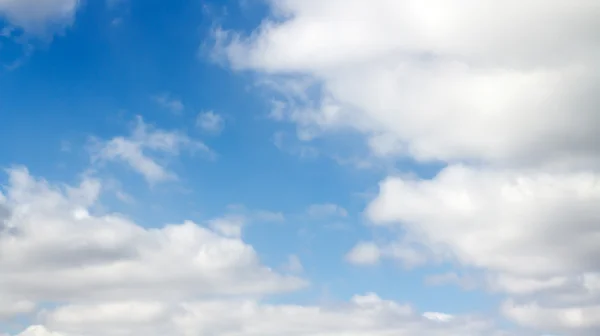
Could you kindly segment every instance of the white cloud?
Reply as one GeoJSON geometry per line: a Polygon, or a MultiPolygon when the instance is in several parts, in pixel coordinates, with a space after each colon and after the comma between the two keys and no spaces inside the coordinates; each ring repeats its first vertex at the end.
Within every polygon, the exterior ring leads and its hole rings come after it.
{"type": "Polygon", "coordinates": [[[225,54],[235,67],[257,69],[269,73],[310,75],[322,81],[322,102],[307,108],[290,107],[289,116],[303,128],[328,130],[335,126],[351,127],[371,137],[375,152],[392,154],[403,153],[425,160],[483,160],[496,163],[525,164],[537,161],[560,165],[574,160],[584,162],[599,153],[594,140],[600,124],[595,108],[600,103],[594,93],[600,84],[598,69],[600,47],[598,42],[600,8],[595,0],[557,1],[500,2],[489,0],[477,2],[428,0],[328,1],[326,6],[320,1],[289,0],[271,2],[274,11],[285,15],[286,20],[278,24],[267,20],[250,39],[236,37],[223,47],[225,54]]]}
{"type": "Polygon", "coordinates": [[[69,25],[73,22],[76,12],[80,4],[80,0],[0,0],[0,16],[6,17],[11,24],[23,28],[26,32],[34,34],[44,34],[50,30],[53,31],[59,30],[69,25]]]}
{"type": "MultiPolygon", "coordinates": [[[[116,213],[96,214],[91,211],[102,191],[100,181],[86,177],[78,187],[55,185],[43,180],[33,178],[23,167],[9,170],[9,181],[0,196],[2,223],[0,236],[0,318],[9,320],[15,314],[27,314],[26,320],[35,320],[37,324],[14,336],[62,336],[181,335],[269,336],[284,335],[325,336],[343,335],[362,336],[471,335],[476,336],[501,335],[489,321],[474,316],[457,316],[443,324],[415,311],[412,306],[382,299],[374,294],[355,296],[348,302],[332,306],[268,304],[261,300],[261,296],[303,288],[305,280],[280,274],[261,264],[254,249],[238,238],[228,236],[191,222],[152,229],[147,229],[116,213]]],[[[294,269],[298,271],[299,260],[291,258],[294,269]]]]}
{"type": "Polygon", "coordinates": [[[114,138],[107,141],[96,141],[92,149],[92,157],[93,161],[120,161],[125,163],[132,169],[142,175],[150,183],[154,183],[176,179],[176,175],[167,169],[166,162],[159,162],[160,155],[167,156],[177,156],[184,148],[193,151],[199,150],[212,156],[211,150],[203,143],[190,138],[184,133],[177,131],[168,131],[155,128],[145,123],[141,117],[138,117],[134,128],[130,136],[126,137],[120,136],[114,138]]]}
{"type": "Polygon", "coordinates": [[[164,93],[154,97],[155,102],[159,104],[162,107],[166,109],[175,114],[179,114],[183,112],[185,108],[185,106],[181,100],[174,98],[168,93],[164,93]]]}
{"type": "Polygon", "coordinates": [[[351,263],[359,265],[373,265],[379,262],[381,256],[381,252],[379,247],[375,243],[369,242],[361,242],[356,245],[346,256],[346,260],[351,263]]]}
{"type": "Polygon", "coordinates": [[[28,328],[18,335],[19,336],[65,336],[64,334],[52,332],[43,326],[37,325],[29,327],[28,328]]]}
{"type": "Polygon", "coordinates": [[[370,204],[366,214],[378,224],[397,223],[425,239],[429,246],[439,252],[450,251],[456,259],[466,264],[522,276],[553,276],[587,271],[597,267],[598,253],[596,235],[600,235],[600,229],[596,227],[600,214],[600,209],[596,206],[600,201],[600,175],[590,173],[552,174],[526,171],[518,172],[473,169],[462,166],[452,166],[445,169],[432,180],[410,180],[399,178],[389,178],[381,184],[379,196],[370,204]],[[560,239],[561,245],[555,246],[560,239]]]}
{"type": "Polygon", "coordinates": [[[444,322],[420,316],[409,306],[384,300],[373,294],[353,297],[351,301],[337,307],[330,307],[262,304],[249,300],[211,300],[182,303],[171,309],[150,303],[121,303],[96,306],[66,306],[47,313],[44,317],[47,327],[37,326],[17,336],[72,336],[85,334],[90,336],[103,335],[109,336],[126,334],[143,335],[215,335],[238,336],[276,336],[280,335],[325,336],[343,335],[354,336],[385,336],[389,335],[412,336],[425,334],[434,336],[491,335],[507,335],[494,331],[486,321],[474,318],[460,317],[444,322]],[[49,330],[60,330],[59,334],[51,334],[49,330]]]}
{"type": "Polygon", "coordinates": [[[376,264],[382,259],[392,259],[401,262],[405,268],[412,268],[427,263],[429,257],[427,251],[424,251],[406,242],[398,242],[383,244],[379,244],[372,242],[360,242],[351,249],[346,256],[346,260],[351,263],[358,265],[372,265],[376,264]]]}
{"type": "Polygon", "coordinates": [[[599,97],[600,79],[600,6],[596,0],[552,1],[377,0],[286,0],[269,2],[273,16],[247,37],[220,30],[217,50],[237,70],[256,70],[265,77],[299,84],[277,87],[284,99],[277,102],[274,118],[297,124],[299,139],[306,141],[340,130],[353,130],[362,136],[375,157],[408,157],[421,161],[436,161],[449,165],[432,180],[389,177],[382,182],[379,194],[366,211],[371,221],[407,233],[398,238],[399,243],[359,245],[348,255],[360,263],[372,263],[382,258],[396,258],[404,261],[447,260],[482,273],[481,281],[494,290],[506,293],[519,302],[536,302],[536,309],[504,310],[511,319],[534,328],[574,335],[600,331],[588,316],[600,302],[600,296],[593,280],[600,271],[598,250],[600,214],[600,148],[597,144],[600,131],[599,97]],[[317,83],[299,93],[295,88],[312,81],[317,83]]]}
{"type": "Polygon", "coordinates": [[[254,249],[235,237],[226,236],[191,222],[175,225],[168,225],[160,229],[145,229],[128,219],[116,214],[94,215],[87,209],[95,203],[100,191],[99,180],[85,180],[76,188],[59,189],[42,180],[34,180],[24,169],[10,170],[10,182],[2,205],[11,210],[0,236],[0,297],[17,297],[21,300],[37,302],[96,300],[118,300],[179,299],[211,294],[261,294],[298,288],[304,284],[302,280],[281,276],[261,265],[254,249]]]}
{"type": "Polygon", "coordinates": [[[433,321],[443,322],[447,322],[452,321],[453,317],[452,315],[436,312],[427,312],[423,314],[424,317],[433,321]]]}
{"type": "Polygon", "coordinates": [[[242,234],[242,229],[246,224],[247,220],[242,216],[229,215],[225,217],[221,218],[214,219],[209,222],[209,226],[217,232],[225,236],[229,237],[240,238],[242,234]]]}
{"type": "Polygon", "coordinates": [[[36,304],[33,302],[25,300],[20,300],[14,297],[11,298],[12,295],[7,295],[10,293],[3,293],[6,297],[0,296],[0,322],[17,316],[22,315],[28,314],[34,312],[36,308],[36,304]]]}
{"type": "Polygon", "coordinates": [[[212,111],[202,112],[198,114],[196,121],[196,126],[203,131],[208,133],[217,134],[221,133],[224,128],[225,122],[222,116],[212,111]]]}
{"type": "Polygon", "coordinates": [[[309,206],[307,210],[307,214],[312,217],[347,217],[348,215],[347,210],[336,204],[327,203],[323,204],[314,204],[309,206]]]}
{"type": "MultiPolygon", "coordinates": [[[[592,275],[599,271],[600,214],[600,175],[587,172],[559,173],[555,174],[532,171],[483,170],[451,165],[432,180],[412,180],[392,177],[382,182],[379,196],[372,202],[367,210],[368,217],[379,225],[400,225],[414,236],[421,237],[421,242],[439,257],[458,262],[465,266],[478,268],[488,273],[490,287],[513,295],[527,297],[537,293],[549,305],[581,305],[581,309],[591,302],[600,302],[600,288],[592,275]]],[[[522,311],[517,309],[510,317],[522,311]]]]}
{"type": "Polygon", "coordinates": [[[581,307],[552,308],[542,307],[535,303],[520,305],[508,300],[503,304],[502,309],[504,314],[523,325],[536,328],[545,329],[550,328],[554,330],[566,332],[576,332],[583,335],[597,335],[597,331],[600,326],[600,305],[581,307]]]}

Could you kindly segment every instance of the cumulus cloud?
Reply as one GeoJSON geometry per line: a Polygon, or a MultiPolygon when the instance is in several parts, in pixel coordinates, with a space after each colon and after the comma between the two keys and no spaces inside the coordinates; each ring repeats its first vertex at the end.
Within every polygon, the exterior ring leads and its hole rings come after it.
{"type": "Polygon", "coordinates": [[[183,149],[194,151],[200,151],[212,157],[212,152],[204,143],[192,139],[183,132],[162,130],[145,123],[142,118],[138,117],[130,136],[118,136],[106,141],[95,140],[92,149],[92,159],[96,162],[104,162],[115,161],[125,163],[132,169],[140,174],[150,183],[156,183],[176,179],[176,175],[167,169],[166,162],[159,162],[159,158],[178,156],[183,149]]]}
{"type": "Polygon", "coordinates": [[[550,328],[564,332],[576,332],[587,335],[596,335],[596,331],[600,326],[600,305],[581,307],[564,307],[556,308],[542,307],[536,303],[532,303],[521,305],[516,304],[509,300],[502,305],[502,310],[504,314],[523,325],[536,328],[550,328]]]}
{"type": "Polygon", "coordinates": [[[260,294],[290,290],[305,285],[301,279],[283,277],[261,265],[254,249],[238,239],[190,222],[168,225],[160,229],[146,229],[118,214],[93,215],[89,209],[96,201],[101,190],[98,180],[84,180],[78,187],[65,189],[52,186],[42,180],[36,180],[23,169],[10,170],[10,182],[3,205],[11,209],[12,214],[6,225],[10,230],[3,230],[0,235],[0,270],[3,275],[0,281],[0,297],[16,297],[23,301],[39,302],[73,300],[142,300],[162,298],[177,299],[193,296],[223,294],[260,294]]]}
{"type": "Polygon", "coordinates": [[[80,4],[80,0],[0,0],[0,15],[6,18],[12,25],[17,26],[32,34],[44,34],[50,31],[59,30],[69,25],[73,22],[76,12],[80,4]]]}
{"type": "Polygon", "coordinates": [[[450,319],[434,319],[435,315],[420,316],[409,306],[390,301],[384,300],[373,294],[352,297],[351,301],[337,307],[329,307],[261,304],[248,300],[217,301],[213,300],[181,303],[171,310],[149,303],[122,303],[91,307],[87,306],[71,306],[59,308],[45,315],[46,326],[35,326],[16,336],[72,336],[84,334],[89,336],[134,334],[135,335],[186,335],[273,336],[281,335],[324,336],[344,335],[359,336],[378,336],[397,335],[404,336],[423,335],[506,335],[493,330],[486,321],[469,317],[461,317],[450,319]],[[49,330],[61,330],[53,333],[49,330]]]}
{"type": "MultiPolygon", "coordinates": [[[[111,213],[95,213],[91,210],[103,191],[100,181],[87,177],[76,186],[54,184],[32,176],[23,167],[8,170],[9,181],[0,195],[4,221],[0,237],[0,320],[8,321],[17,316],[35,318],[36,323],[14,336],[32,336],[211,335],[249,336],[278,335],[328,336],[339,335],[371,336],[376,335],[502,335],[489,321],[476,316],[456,316],[451,319],[431,317],[447,315],[436,313],[421,314],[409,305],[383,299],[374,294],[356,295],[348,302],[328,306],[277,304],[267,304],[260,299],[266,295],[299,289],[307,284],[300,278],[280,274],[261,264],[254,249],[228,230],[213,231],[210,226],[221,227],[232,219],[210,221],[202,225],[190,222],[167,225],[161,228],[148,229],[119,214],[111,213]]],[[[301,272],[301,265],[297,257],[290,257],[290,271],[301,272]]]]}
{"type": "Polygon", "coordinates": [[[361,243],[346,256],[357,264],[371,264],[383,258],[409,259],[419,255],[419,262],[445,260],[482,273],[481,280],[490,289],[508,294],[514,301],[502,310],[512,320],[536,329],[573,335],[600,332],[592,316],[600,300],[594,280],[600,271],[598,249],[600,154],[597,137],[600,132],[599,96],[595,93],[600,89],[600,4],[595,0],[551,1],[375,0],[286,0],[269,2],[272,14],[250,36],[219,30],[216,50],[234,69],[256,71],[276,82],[285,82],[275,90],[282,96],[272,114],[275,120],[296,123],[300,140],[306,141],[342,130],[351,130],[362,137],[374,156],[392,158],[408,157],[421,162],[436,162],[448,165],[433,180],[390,177],[381,182],[380,192],[365,211],[371,222],[403,233],[395,244],[361,243]]]}
{"type": "Polygon", "coordinates": [[[600,123],[595,108],[599,102],[596,92],[600,84],[598,39],[600,8],[594,0],[560,1],[481,1],[477,2],[428,0],[328,1],[326,5],[319,1],[271,1],[274,13],[280,14],[283,23],[268,20],[248,39],[234,35],[223,47],[223,53],[235,68],[260,70],[267,73],[311,75],[322,83],[322,101],[307,108],[294,107],[288,112],[302,128],[330,129],[337,126],[352,127],[372,139],[375,152],[410,155],[421,160],[478,160],[506,164],[526,164],[539,161],[554,165],[586,163],[599,153],[595,141],[600,123]]]}
{"type": "Polygon", "coordinates": [[[567,273],[577,273],[598,268],[598,256],[597,240],[600,230],[597,224],[600,219],[600,175],[591,173],[553,174],[534,172],[485,171],[459,166],[452,166],[445,169],[432,180],[408,180],[400,178],[391,178],[381,183],[379,196],[368,207],[367,214],[376,224],[400,223],[426,239],[429,245],[441,252],[451,251],[455,258],[466,264],[521,276],[555,276],[567,273]]]}
{"type": "MultiPolygon", "coordinates": [[[[381,183],[379,196],[368,206],[367,215],[377,225],[400,225],[421,239],[431,253],[443,258],[486,271],[489,276],[489,286],[495,290],[518,296],[529,297],[534,294],[543,294],[544,303],[552,305],[587,305],[598,300],[598,282],[594,281],[599,270],[600,251],[598,247],[600,232],[600,174],[589,172],[552,174],[535,171],[482,170],[460,166],[450,166],[442,171],[432,180],[413,180],[398,178],[390,178],[381,183]]],[[[575,326],[579,320],[575,320],[563,326],[575,326]]],[[[525,310],[512,310],[511,317],[525,310]]],[[[533,314],[530,319],[543,315],[533,314]]],[[[562,314],[560,309],[555,314],[562,314]]]]}
{"type": "Polygon", "coordinates": [[[4,321],[18,316],[28,314],[34,312],[36,308],[36,304],[34,302],[25,300],[19,300],[16,296],[5,293],[4,292],[4,296],[0,296],[0,321],[4,321]]]}

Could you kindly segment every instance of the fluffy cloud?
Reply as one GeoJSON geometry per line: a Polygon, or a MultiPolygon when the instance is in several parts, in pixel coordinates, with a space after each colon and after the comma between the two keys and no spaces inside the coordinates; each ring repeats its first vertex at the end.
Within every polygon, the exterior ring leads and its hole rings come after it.
{"type": "MultiPolygon", "coordinates": [[[[390,178],[381,183],[379,196],[368,206],[367,215],[377,225],[400,225],[427,247],[433,255],[486,271],[488,285],[493,289],[521,297],[542,300],[541,304],[570,307],[563,312],[585,310],[590,303],[600,302],[598,277],[600,254],[598,247],[600,240],[600,175],[593,173],[546,173],[534,171],[481,170],[462,166],[450,166],[442,171],[432,180],[413,180],[398,178],[390,178]]],[[[534,319],[550,314],[561,315],[563,310],[553,310],[549,313],[532,313],[535,309],[527,305],[528,309],[510,309],[508,316],[542,328],[543,323],[534,319]],[[528,317],[519,317],[520,312],[528,317]]],[[[571,320],[566,317],[555,319],[549,327],[554,327],[558,321],[564,321],[563,327],[579,327],[598,326],[586,322],[585,318],[571,320]]]]}
{"type": "Polygon", "coordinates": [[[0,16],[4,16],[12,24],[22,28],[27,32],[35,34],[42,34],[50,30],[60,29],[71,24],[73,20],[80,3],[80,0],[0,0],[0,16]]]}
{"type": "Polygon", "coordinates": [[[212,151],[203,143],[192,139],[184,133],[177,131],[168,131],[155,128],[151,125],[146,124],[141,117],[137,117],[135,126],[130,136],[126,137],[121,136],[105,141],[94,139],[94,143],[91,149],[93,161],[97,162],[118,161],[125,163],[132,169],[142,175],[150,183],[156,183],[164,181],[176,179],[178,177],[166,168],[166,162],[160,162],[156,159],[158,155],[169,156],[176,156],[184,149],[192,151],[200,151],[211,156],[213,155],[212,151]]]}
{"type": "Polygon", "coordinates": [[[305,285],[302,280],[277,274],[261,265],[254,249],[235,237],[231,238],[191,222],[175,225],[168,225],[160,229],[146,229],[117,214],[93,215],[89,209],[96,201],[100,191],[99,181],[85,179],[79,187],[59,189],[42,180],[35,180],[23,169],[11,170],[8,191],[1,204],[11,211],[0,234],[0,297],[19,298],[17,307],[29,308],[24,302],[48,302],[68,300],[103,300],[111,298],[120,300],[177,299],[208,295],[261,294],[295,289],[305,285]]]}
{"type": "Polygon", "coordinates": [[[515,305],[511,300],[502,305],[503,313],[523,325],[538,328],[552,328],[555,330],[560,330],[565,333],[571,330],[577,330],[588,335],[596,335],[596,332],[600,326],[600,306],[573,307],[561,308],[550,308],[542,307],[535,303],[524,305],[515,305]]]}
{"type": "Polygon", "coordinates": [[[250,39],[235,37],[221,49],[235,67],[256,69],[270,73],[300,74],[316,77],[322,85],[322,100],[302,108],[294,106],[286,113],[304,129],[330,130],[349,126],[367,135],[377,154],[404,154],[423,160],[477,160],[505,164],[528,164],[541,161],[553,165],[587,164],[599,154],[595,139],[600,122],[596,108],[599,102],[596,93],[600,84],[598,39],[600,7],[594,0],[559,1],[477,1],[346,0],[316,1],[287,0],[271,2],[274,13],[281,15],[282,23],[267,20],[250,39]]]}
{"type": "Polygon", "coordinates": [[[455,258],[466,264],[521,276],[544,277],[583,272],[592,269],[597,269],[600,251],[597,246],[600,229],[597,224],[600,218],[600,175],[591,173],[569,174],[556,174],[476,170],[462,166],[452,166],[445,169],[432,180],[411,180],[391,178],[381,183],[379,196],[372,202],[367,210],[368,216],[376,223],[400,223],[427,242],[440,253],[451,252],[455,258]]]}
{"type": "Polygon", "coordinates": [[[470,317],[455,317],[438,313],[427,313],[423,316],[417,315],[410,306],[384,300],[373,294],[353,297],[350,302],[334,307],[259,304],[249,300],[184,302],[171,309],[152,303],[119,303],[91,306],[68,306],[59,308],[44,315],[45,326],[35,326],[16,336],[73,336],[84,335],[88,336],[113,335],[186,335],[263,336],[289,335],[302,336],[332,336],[337,335],[360,336],[383,336],[392,335],[409,336],[426,334],[431,335],[509,335],[504,333],[495,332],[486,321],[470,317]],[[61,330],[54,333],[49,330],[61,330]]]}
{"type": "MultiPolygon", "coordinates": [[[[33,336],[216,335],[242,336],[275,335],[321,336],[346,335],[366,336],[377,335],[506,335],[497,332],[489,321],[473,316],[450,316],[439,313],[418,314],[411,306],[383,299],[374,294],[355,296],[349,302],[326,306],[268,304],[259,299],[264,295],[298,289],[307,284],[297,277],[277,273],[261,264],[254,249],[226,230],[225,235],[207,228],[211,226],[222,228],[228,222],[236,222],[236,218],[227,217],[209,222],[204,226],[190,222],[153,229],[147,229],[120,215],[112,213],[94,213],[93,209],[102,191],[100,181],[86,177],[77,187],[57,185],[32,177],[24,167],[9,170],[9,181],[0,197],[2,225],[0,235],[0,320],[8,321],[17,316],[34,318],[38,325],[31,326],[15,336],[33,336]]],[[[291,271],[299,272],[302,266],[296,257],[290,257],[291,271]]]]}
{"type": "Polygon", "coordinates": [[[600,5],[595,0],[552,1],[376,0],[271,0],[271,16],[247,37],[233,32],[217,31],[217,51],[235,69],[257,71],[279,85],[274,119],[296,123],[300,140],[306,141],[341,130],[352,130],[363,136],[373,155],[381,157],[409,157],[418,161],[436,161],[448,165],[432,180],[390,177],[381,182],[380,192],[367,209],[367,217],[377,225],[387,225],[395,232],[403,232],[396,242],[358,244],[346,257],[356,264],[372,264],[385,257],[411,261],[450,261],[478,272],[475,281],[512,297],[502,310],[512,320],[533,328],[570,334],[598,333],[600,328],[592,316],[600,301],[595,280],[599,274],[600,212],[600,154],[597,135],[600,131],[599,97],[596,93],[600,87],[600,5]]]}

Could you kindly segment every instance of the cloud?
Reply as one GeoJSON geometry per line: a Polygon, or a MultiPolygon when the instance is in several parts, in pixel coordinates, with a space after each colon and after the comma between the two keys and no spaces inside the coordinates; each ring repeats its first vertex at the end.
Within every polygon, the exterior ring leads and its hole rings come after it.
{"type": "Polygon", "coordinates": [[[42,35],[51,32],[59,31],[70,25],[73,21],[77,10],[80,4],[80,0],[0,0],[0,15],[6,18],[13,25],[22,28],[27,32],[36,35],[40,34],[42,35]]]}
{"type": "Polygon", "coordinates": [[[535,303],[523,305],[518,305],[511,301],[508,301],[503,304],[502,309],[505,315],[509,317],[523,325],[536,328],[550,328],[567,332],[574,330],[582,334],[590,335],[594,335],[596,330],[600,327],[600,305],[589,306],[585,307],[551,308],[542,307],[535,303]]]}
{"type": "Polygon", "coordinates": [[[201,130],[207,133],[217,134],[221,133],[225,125],[225,122],[222,116],[212,111],[202,112],[198,114],[196,121],[196,126],[201,130]]]}
{"type": "MultiPolygon", "coordinates": [[[[209,228],[216,221],[208,221],[205,226],[187,221],[181,224],[170,224],[160,228],[148,229],[116,213],[96,214],[92,210],[102,192],[101,181],[86,176],[78,186],[58,185],[31,176],[24,167],[8,170],[9,180],[0,196],[0,204],[6,209],[4,225],[0,235],[0,319],[9,320],[18,314],[30,321],[35,315],[36,324],[14,336],[43,336],[196,335],[266,336],[285,335],[327,336],[340,335],[472,335],[501,335],[489,321],[475,316],[457,316],[447,321],[433,321],[409,305],[383,299],[372,293],[354,296],[350,301],[333,306],[267,304],[260,299],[266,295],[296,290],[306,286],[306,280],[280,274],[261,264],[254,249],[234,235],[222,234],[209,228]]],[[[298,272],[299,260],[292,257],[289,264],[298,272]]]]}
{"type": "Polygon", "coordinates": [[[367,294],[360,296],[354,296],[351,301],[338,307],[329,307],[261,304],[248,300],[185,302],[172,309],[148,303],[120,303],[94,307],[84,306],[67,306],[48,313],[44,320],[49,327],[36,326],[17,336],[71,336],[84,334],[89,336],[104,335],[122,335],[124,331],[138,335],[162,335],[166,332],[172,335],[203,335],[272,336],[281,335],[332,336],[337,335],[368,336],[400,335],[398,336],[429,335],[448,335],[452,336],[467,335],[507,335],[495,332],[485,320],[461,317],[446,321],[438,321],[417,315],[410,306],[384,300],[373,294],[367,294]],[[62,331],[53,335],[49,329],[62,331]]]}
{"type": "Polygon", "coordinates": [[[425,238],[432,248],[451,251],[456,259],[466,264],[522,276],[553,276],[573,272],[577,273],[596,268],[598,251],[594,237],[600,230],[595,225],[600,217],[600,210],[596,205],[600,200],[600,175],[589,173],[552,174],[535,172],[484,171],[462,166],[452,166],[443,170],[432,180],[408,180],[400,178],[390,178],[381,183],[379,196],[367,208],[367,216],[376,223],[384,225],[397,223],[425,238]],[[558,240],[565,244],[563,249],[555,245],[558,240]]]}
{"type": "Polygon", "coordinates": [[[167,93],[164,93],[153,97],[154,101],[158,104],[163,108],[166,109],[175,114],[180,114],[185,110],[185,106],[181,100],[171,97],[171,95],[167,93]]]}
{"type": "Polygon", "coordinates": [[[49,331],[49,330],[42,326],[36,325],[37,326],[32,326],[27,328],[26,330],[19,334],[17,335],[20,336],[63,336],[65,335],[61,334],[49,331]]]}
{"type": "Polygon", "coordinates": [[[20,300],[12,295],[4,293],[5,296],[0,297],[0,321],[5,321],[18,316],[26,314],[33,313],[36,308],[36,304],[33,302],[25,300],[20,300]]]}
{"type": "Polygon", "coordinates": [[[365,266],[366,265],[374,265],[378,263],[383,259],[390,259],[401,262],[403,266],[409,269],[421,265],[426,264],[430,257],[427,252],[407,242],[398,242],[383,244],[378,244],[374,242],[359,242],[346,254],[346,260],[352,264],[365,266]]]}
{"type": "Polygon", "coordinates": [[[3,230],[0,234],[0,297],[15,297],[32,302],[116,300],[180,299],[205,295],[263,294],[297,289],[305,284],[303,280],[279,275],[261,265],[253,248],[232,235],[225,235],[188,221],[178,225],[167,225],[160,229],[146,229],[118,214],[93,215],[89,209],[96,202],[101,190],[100,181],[86,178],[78,187],[58,188],[43,180],[36,180],[24,169],[10,170],[10,180],[3,205],[11,209],[12,215],[5,225],[12,230],[3,230]]]}
{"type": "Polygon", "coordinates": [[[427,312],[422,315],[426,318],[434,321],[445,322],[451,321],[453,318],[453,316],[448,314],[441,313],[435,312],[427,312]]]}
{"type": "Polygon", "coordinates": [[[381,182],[379,193],[365,211],[372,223],[400,233],[395,243],[359,243],[346,258],[358,264],[372,264],[383,258],[401,260],[405,265],[444,261],[483,273],[481,281],[491,290],[503,293],[515,304],[502,311],[512,320],[535,329],[571,335],[599,334],[600,328],[592,317],[600,301],[597,279],[600,269],[598,261],[600,180],[599,113],[600,61],[600,7],[595,0],[555,1],[523,1],[361,0],[290,0],[269,2],[272,15],[248,36],[220,29],[216,51],[234,70],[259,72],[260,77],[287,84],[277,86],[273,120],[295,123],[299,140],[307,142],[339,132],[354,131],[377,158],[410,158],[419,162],[433,162],[448,166],[432,179],[389,176],[381,182]]]}
{"type": "Polygon", "coordinates": [[[308,146],[302,143],[292,137],[288,137],[286,133],[282,131],[278,131],[273,134],[272,141],[275,147],[283,152],[296,156],[302,159],[314,159],[320,156],[319,150],[313,146],[308,146]]]}
{"type": "Polygon", "coordinates": [[[96,140],[92,148],[92,158],[94,162],[102,162],[119,161],[125,163],[132,169],[140,174],[150,183],[156,183],[176,179],[176,175],[167,169],[166,164],[157,160],[159,158],[178,156],[183,149],[187,149],[193,151],[200,151],[212,155],[211,150],[203,143],[192,139],[182,132],[161,130],[145,123],[141,117],[137,117],[135,125],[130,136],[127,137],[119,136],[106,141],[102,141],[96,140]]]}
{"type": "Polygon", "coordinates": [[[476,277],[469,275],[460,275],[454,272],[446,272],[448,273],[434,274],[430,275],[425,278],[425,282],[427,285],[434,286],[453,285],[457,285],[465,289],[474,289],[478,286],[480,281],[476,277]]]}
{"type": "Polygon", "coordinates": [[[229,215],[225,217],[221,218],[214,219],[209,222],[209,226],[221,234],[228,237],[240,238],[242,234],[242,230],[248,221],[242,216],[229,215]]]}
{"type": "Polygon", "coordinates": [[[372,149],[379,154],[408,155],[421,160],[475,160],[514,165],[529,164],[540,161],[553,165],[581,164],[597,158],[598,147],[594,145],[600,123],[595,108],[599,102],[595,93],[600,85],[598,36],[600,9],[593,0],[561,1],[529,1],[525,6],[518,1],[500,2],[488,0],[476,4],[458,0],[444,1],[379,0],[374,2],[333,0],[324,5],[319,1],[271,1],[272,12],[280,15],[281,23],[266,20],[249,39],[231,33],[228,42],[223,45],[223,54],[237,69],[255,69],[268,74],[287,75],[300,74],[300,82],[308,75],[320,80],[321,89],[320,102],[306,102],[307,108],[292,106],[288,113],[302,128],[326,130],[349,127],[371,138],[372,149]]]}
{"type": "Polygon", "coordinates": [[[276,222],[278,223],[285,222],[286,219],[284,214],[280,212],[275,212],[263,210],[258,210],[260,211],[257,211],[253,214],[254,220],[261,222],[276,222]]]}
{"type": "Polygon", "coordinates": [[[351,263],[359,265],[373,265],[378,263],[381,257],[380,248],[375,243],[369,242],[361,242],[356,245],[346,256],[346,260],[351,263]]]}
{"type": "Polygon", "coordinates": [[[592,281],[600,269],[598,244],[600,215],[600,175],[591,172],[549,173],[534,171],[482,170],[462,166],[450,166],[442,171],[432,180],[413,180],[398,178],[390,178],[381,183],[379,196],[372,201],[367,210],[367,216],[377,225],[399,225],[413,235],[421,237],[421,241],[434,254],[441,258],[486,271],[489,276],[489,285],[496,290],[525,298],[538,294],[535,298],[552,305],[586,305],[590,302],[600,302],[598,282],[592,281]]]}
{"type": "Polygon", "coordinates": [[[307,214],[312,217],[347,217],[348,213],[346,209],[336,204],[327,203],[325,204],[314,204],[309,206],[307,210],[307,214]]]}
{"type": "Polygon", "coordinates": [[[285,269],[289,272],[295,274],[302,273],[304,270],[304,268],[301,261],[299,257],[295,255],[290,255],[287,262],[285,266],[285,269]]]}

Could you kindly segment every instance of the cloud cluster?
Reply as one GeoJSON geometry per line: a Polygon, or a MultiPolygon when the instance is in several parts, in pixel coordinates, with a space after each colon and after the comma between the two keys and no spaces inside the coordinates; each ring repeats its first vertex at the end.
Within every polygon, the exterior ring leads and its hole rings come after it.
{"type": "Polygon", "coordinates": [[[247,38],[234,32],[218,31],[217,50],[235,69],[258,71],[268,77],[298,84],[281,87],[298,88],[304,83],[316,83],[308,90],[287,89],[277,107],[277,119],[296,123],[301,140],[308,140],[341,130],[353,130],[363,136],[374,157],[408,157],[420,162],[441,162],[447,165],[433,180],[392,176],[381,182],[380,193],[367,208],[367,216],[374,224],[401,228],[405,234],[389,247],[363,241],[347,257],[358,264],[374,264],[381,258],[450,261],[482,272],[481,282],[490,290],[500,291],[511,297],[501,308],[505,315],[518,323],[544,331],[578,335],[600,333],[598,286],[593,280],[599,275],[600,205],[600,124],[599,101],[600,75],[600,4],[593,0],[508,1],[420,0],[271,0],[271,16],[247,38]]]}
{"type": "MultiPolygon", "coordinates": [[[[101,181],[87,177],[78,186],[58,185],[32,177],[24,167],[8,170],[9,180],[0,196],[0,311],[0,321],[31,321],[32,325],[15,336],[45,336],[204,335],[254,336],[273,335],[323,336],[344,335],[362,336],[381,335],[505,335],[496,331],[490,322],[474,316],[451,316],[433,312],[420,314],[408,305],[382,299],[375,294],[357,295],[348,302],[321,306],[277,304],[267,304],[260,299],[266,295],[296,290],[307,285],[306,281],[290,274],[278,273],[261,264],[254,249],[224,227],[238,227],[238,217],[226,217],[208,222],[204,225],[186,222],[149,230],[121,215],[113,213],[98,213],[93,210],[102,192],[101,181]]],[[[296,257],[290,257],[290,273],[301,272],[301,265],[296,257]]]]}
{"type": "MultiPolygon", "coordinates": [[[[119,214],[93,215],[89,209],[97,200],[101,189],[99,181],[87,178],[77,187],[57,188],[42,180],[33,179],[24,168],[11,170],[8,191],[0,204],[10,212],[0,233],[0,270],[3,275],[0,281],[0,297],[9,298],[14,297],[33,302],[51,302],[67,300],[136,300],[177,299],[220,294],[261,294],[295,289],[305,285],[302,280],[279,275],[261,265],[254,249],[240,240],[191,222],[168,225],[159,229],[145,229],[119,214]]],[[[233,220],[225,217],[220,223],[233,220]]]]}

